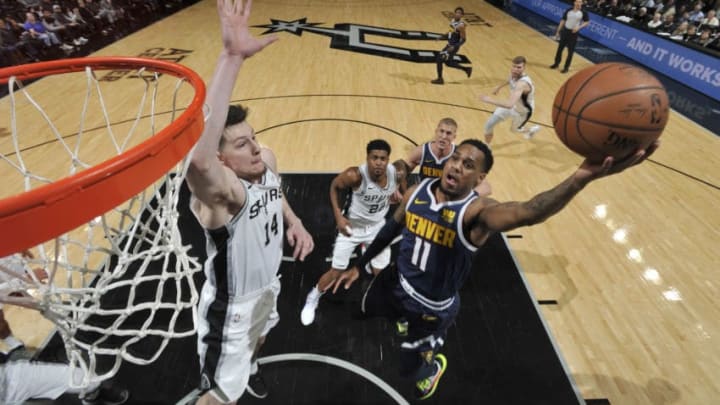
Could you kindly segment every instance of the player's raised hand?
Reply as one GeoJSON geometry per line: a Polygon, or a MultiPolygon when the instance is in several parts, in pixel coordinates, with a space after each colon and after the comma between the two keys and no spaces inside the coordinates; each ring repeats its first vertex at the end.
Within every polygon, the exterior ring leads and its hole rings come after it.
{"type": "Polygon", "coordinates": [[[306,230],[301,222],[297,220],[297,222],[289,226],[286,231],[286,236],[289,244],[293,249],[293,258],[297,260],[304,261],[307,255],[311,253],[314,248],[314,242],[311,235],[306,230]]]}
{"type": "Polygon", "coordinates": [[[342,284],[346,290],[359,278],[359,269],[355,266],[343,272],[340,275],[336,280],[331,283],[328,289],[332,288],[333,294],[334,294],[342,284]]]}
{"type": "Polygon", "coordinates": [[[265,37],[257,38],[250,34],[248,23],[252,4],[252,0],[242,1],[244,0],[217,0],[217,6],[220,19],[223,45],[225,50],[230,54],[248,58],[252,56],[263,49],[271,43],[277,40],[277,37],[273,35],[265,37]]]}
{"type": "Polygon", "coordinates": [[[586,159],[575,174],[579,178],[588,181],[618,173],[623,171],[642,162],[652,155],[659,146],[661,141],[656,140],[646,149],[639,149],[633,154],[620,160],[615,161],[613,157],[606,157],[601,163],[595,163],[586,159]]]}

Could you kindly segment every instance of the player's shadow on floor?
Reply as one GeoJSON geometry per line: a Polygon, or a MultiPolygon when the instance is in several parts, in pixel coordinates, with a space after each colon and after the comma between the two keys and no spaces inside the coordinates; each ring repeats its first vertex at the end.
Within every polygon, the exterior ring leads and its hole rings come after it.
{"type": "Polygon", "coordinates": [[[579,165],[582,159],[578,157],[574,159],[574,154],[562,145],[555,137],[554,130],[551,127],[547,128],[543,128],[540,133],[531,140],[524,140],[521,134],[509,133],[496,134],[492,146],[493,155],[496,161],[499,159],[510,159],[523,162],[530,164],[550,173],[565,173],[570,169],[579,165]],[[530,148],[524,147],[519,147],[524,144],[528,144],[530,148]],[[549,138],[544,141],[543,138],[549,138]]]}
{"type": "MultiPolygon", "coordinates": [[[[579,374],[574,377],[576,382],[581,391],[583,386],[604,387],[617,387],[622,389],[624,397],[641,398],[648,398],[648,404],[657,405],[667,405],[685,403],[681,399],[681,394],[678,388],[668,381],[661,378],[650,378],[643,386],[631,381],[614,376],[579,374]]],[[[596,405],[615,404],[611,400],[601,395],[585,395],[586,405],[596,405]]]]}
{"type": "Polygon", "coordinates": [[[529,267],[523,266],[520,270],[525,274],[529,274],[542,276],[548,278],[546,284],[554,285],[555,287],[552,292],[553,295],[539,295],[536,289],[529,285],[529,289],[533,291],[535,297],[538,301],[545,300],[553,300],[558,303],[555,305],[551,305],[544,307],[550,310],[560,310],[578,295],[578,289],[567,270],[569,264],[568,260],[564,256],[556,255],[544,255],[533,252],[527,250],[513,249],[513,256],[523,263],[532,263],[533,265],[529,267]]]}

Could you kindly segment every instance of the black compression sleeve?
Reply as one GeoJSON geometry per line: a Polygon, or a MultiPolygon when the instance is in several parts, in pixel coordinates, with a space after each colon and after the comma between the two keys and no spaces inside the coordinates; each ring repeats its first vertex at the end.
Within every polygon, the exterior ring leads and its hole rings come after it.
{"type": "Polygon", "coordinates": [[[362,256],[357,261],[356,266],[361,270],[360,273],[364,273],[363,270],[367,264],[385,248],[391,244],[392,240],[403,230],[403,225],[395,220],[393,216],[386,221],[386,222],[362,256]]]}

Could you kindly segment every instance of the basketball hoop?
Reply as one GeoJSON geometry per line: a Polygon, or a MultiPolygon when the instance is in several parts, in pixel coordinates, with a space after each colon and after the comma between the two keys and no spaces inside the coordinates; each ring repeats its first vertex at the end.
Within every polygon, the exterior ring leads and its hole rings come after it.
{"type": "Polygon", "coordinates": [[[0,301],[36,309],[55,324],[65,343],[71,366],[85,371],[80,388],[115,375],[123,359],[140,365],[155,361],[170,339],[194,334],[197,296],[193,276],[202,267],[183,244],[179,233],[177,203],[187,167],[187,156],[203,130],[204,82],[195,72],[181,65],[160,60],[119,57],[100,57],[59,60],[0,69],[0,84],[8,86],[9,95],[0,101],[0,113],[9,115],[10,139],[0,139],[0,173],[10,195],[0,195],[0,257],[12,255],[16,268],[45,268],[49,279],[41,281],[33,275],[13,273],[0,263],[0,273],[14,276],[20,294],[0,291],[0,301]],[[61,125],[76,107],[80,120],[69,135],[61,125]],[[79,106],[66,99],[83,86],[76,78],[83,77],[85,94],[79,106]],[[125,106],[136,88],[139,95],[137,111],[125,106]],[[153,339],[158,342],[149,353],[137,344],[144,339],[153,339]],[[192,327],[180,328],[178,319],[192,315],[192,327]],[[33,248],[34,258],[16,254],[33,248]],[[40,78],[44,79],[27,87],[21,82],[40,78]],[[124,137],[117,134],[127,128],[124,137]],[[50,94],[57,88],[61,94],[50,94]]]}

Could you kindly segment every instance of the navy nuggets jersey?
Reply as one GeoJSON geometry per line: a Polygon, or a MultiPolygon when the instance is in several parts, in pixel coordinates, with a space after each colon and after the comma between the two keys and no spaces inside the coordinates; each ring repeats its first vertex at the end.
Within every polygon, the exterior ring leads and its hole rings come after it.
{"type": "Polygon", "coordinates": [[[454,152],[455,148],[454,143],[451,149],[447,156],[438,159],[433,153],[430,147],[430,143],[425,143],[423,148],[419,170],[420,179],[437,178],[441,177],[444,164],[454,152]]]}
{"type": "Polygon", "coordinates": [[[400,244],[397,265],[401,287],[418,302],[434,310],[444,310],[452,304],[458,291],[471,269],[473,255],[477,248],[466,239],[462,229],[462,220],[468,205],[479,196],[474,190],[462,200],[438,203],[431,189],[432,185],[439,185],[439,179],[426,179],[418,186],[407,203],[405,217],[405,226],[400,244]]]}
{"type": "Polygon", "coordinates": [[[448,34],[448,44],[455,46],[459,45],[461,40],[461,36],[460,34],[459,27],[465,25],[465,22],[462,20],[457,21],[453,19],[450,22],[451,31],[448,34]]]}

